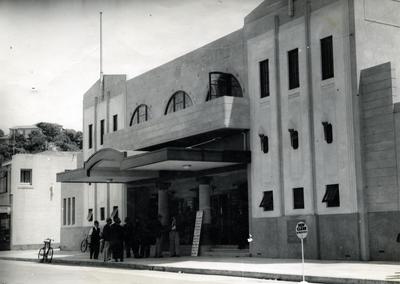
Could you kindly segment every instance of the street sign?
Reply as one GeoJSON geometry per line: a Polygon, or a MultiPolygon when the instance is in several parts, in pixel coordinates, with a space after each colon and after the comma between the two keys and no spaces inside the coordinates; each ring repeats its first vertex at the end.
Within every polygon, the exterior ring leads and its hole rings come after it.
{"type": "Polygon", "coordinates": [[[200,210],[198,212],[197,210],[195,225],[193,239],[192,247],[191,252],[191,256],[198,256],[199,246],[200,239],[201,233],[201,229],[203,216],[203,212],[204,211],[200,210]]]}
{"type": "Polygon", "coordinates": [[[304,245],[303,241],[307,236],[308,232],[308,228],[305,222],[301,221],[297,223],[296,228],[296,233],[297,237],[301,240],[302,261],[302,281],[299,283],[308,283],[305,281],[304,264],[304,245]]]}
{"type": "Polygon", "coordinates": [[[307,236],[308,232],[308,228],[305,222],[298,222],[296,226],[296,234],[299,239],[305,239],[307,236]]]}

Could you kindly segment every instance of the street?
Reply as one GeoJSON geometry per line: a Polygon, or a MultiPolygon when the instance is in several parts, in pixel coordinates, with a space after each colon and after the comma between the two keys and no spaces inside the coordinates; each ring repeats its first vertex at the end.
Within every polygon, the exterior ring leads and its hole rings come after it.
{"type": "Polygon", "coordinates": [[[203,275],[163,272],[142,270],[135,270],[108,268],[103,268],[76,266],[52,265],[19,261],[12,261],[0,260],[0,284],[23,284],[27,283],[32,284],[37,283],[44,284],[49,283],[53,284],[72,283],[76,284],[85,283],[92,283],[96,284],[109,283],[116,283],[123,284],[127,283],[134,284],[139,284],[164,283],[162,284],[183,283],[187,284],[194,283],[236,284],[277,283],[283,284],[292,282],[253,279],[234,277],[203,275]]]}

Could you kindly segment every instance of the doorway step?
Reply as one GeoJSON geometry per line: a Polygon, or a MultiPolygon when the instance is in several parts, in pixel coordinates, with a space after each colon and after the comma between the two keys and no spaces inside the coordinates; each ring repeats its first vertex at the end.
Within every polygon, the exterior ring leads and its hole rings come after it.
{"type": "Polygon", "coordinates": [[[239,249],[237,245],[219,245],[211,247],[208,251],[204,251],[201,256],[227,257],[249,257],[250,255],[249,250],[247,249],[239,249]]]}

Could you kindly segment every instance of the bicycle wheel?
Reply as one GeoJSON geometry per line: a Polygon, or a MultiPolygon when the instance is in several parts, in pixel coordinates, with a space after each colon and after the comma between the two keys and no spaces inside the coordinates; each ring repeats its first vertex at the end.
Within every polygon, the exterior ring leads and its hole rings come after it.
{"type": "Polygon", "coordinates": [[[38,255],[38,259],[41,263],[44,262],[45,254],[45,249],[43,248],[42,247],[39,251],[38,255]]]}
{"type": "Polygon", "coordinates": [[[81,243],[80,248],[81,252],[86,252],[88,244],[87,245],[87,241],[85,238],[81,243]]]}
{"type": "Polygon", "coordinates": [[[47,253],[47,257],[46,260],[49,264],[50,263],[52,262],[53,254],[53,248],[50,247],[47,253]]]}

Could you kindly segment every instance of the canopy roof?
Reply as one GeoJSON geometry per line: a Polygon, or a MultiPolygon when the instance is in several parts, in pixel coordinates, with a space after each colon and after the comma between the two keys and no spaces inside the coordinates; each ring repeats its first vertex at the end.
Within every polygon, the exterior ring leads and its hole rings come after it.
{"type": "Polygon", "coordinates": [[[184,172],[180,176],[190,176],[189,172],[194,175],[211,174],[213,169],[217,172],[228,171],[238,166],[242,166],[250,162],[250,151],[235,151],[213,150],[182,148],[165,148],[149,152],[120,151],[110,148],[106,148],[100,150],[95,153],[85,162],[83,167],[75,170],[69,170],[57,174],[57,181],[67,183],[126,183],[138,181],[148,181],[166,177],[166,173],[175,172],[174,176],[179,176],[175,174],[184,172]]]}

